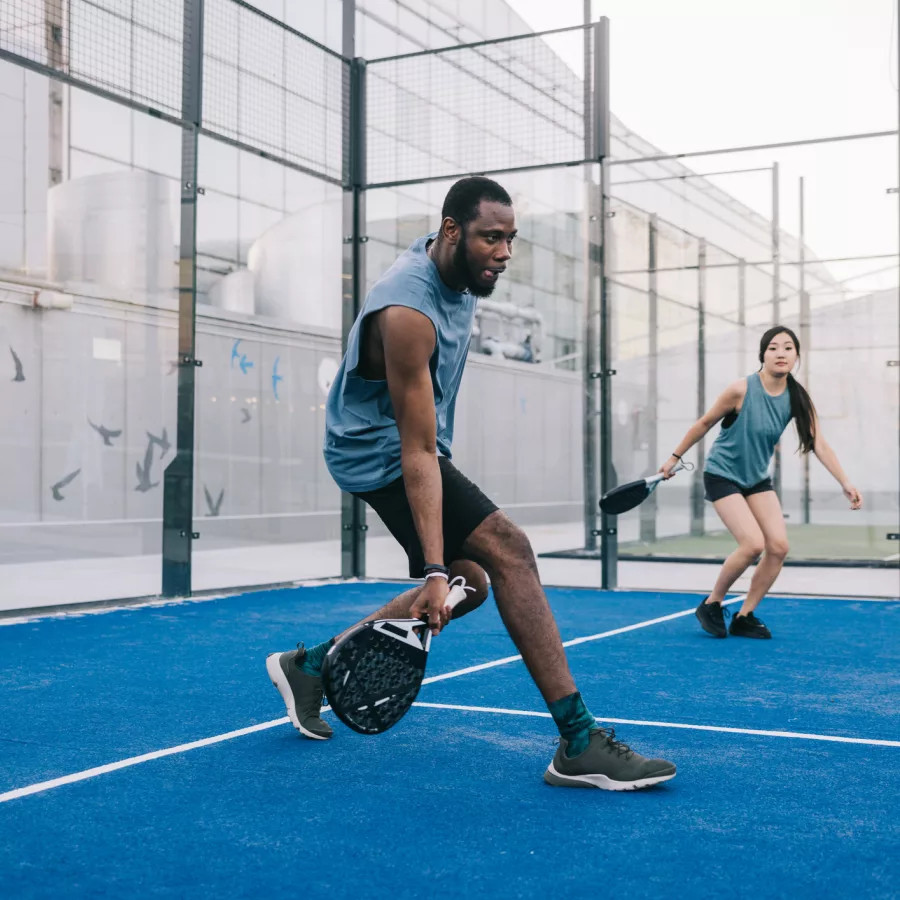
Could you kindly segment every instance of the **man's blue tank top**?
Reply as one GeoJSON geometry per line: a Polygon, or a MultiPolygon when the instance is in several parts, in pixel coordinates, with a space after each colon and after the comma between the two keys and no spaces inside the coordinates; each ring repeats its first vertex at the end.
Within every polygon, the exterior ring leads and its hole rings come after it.
{"type": "Polygon", "coordinates": [[[745,488],[751,487],[765,480],[769,473],[769,468],[777,443],[791,419],[790,399],[788,389],[778,396],[768,395],[757,372],[747,377],[747,390],[738,417],[726,428],[724,423],[706,460],[704,471],[728,479],[745,488]]]}
{"type": "Polygon", "coordinates": [[[346,353],[330,390],[326,408],[324,451],[326,466],[342,491],[359,493],[378,489],[401,477],[401,443],[386,380],[366,380],[358,372],[363,321],[371,314],[390,306],[405,306],[416,310],[430,318],[436,333],[436,346],[430,362],[436,412],[437,446],[440,455],[450,458],[456,401],[467,356],[474,319],[476,297],[455,291],[444,285],[436,266],[426,253],[427,244],[437,236],[432,234],[414,242],[372,288],[349,335],[346,353]]]}

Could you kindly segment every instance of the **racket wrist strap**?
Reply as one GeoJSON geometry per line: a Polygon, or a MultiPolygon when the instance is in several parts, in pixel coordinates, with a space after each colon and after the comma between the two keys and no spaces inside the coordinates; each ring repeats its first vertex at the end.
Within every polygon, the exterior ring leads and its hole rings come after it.
{"type": "Polygon", "coordinates": [[[426,581],[432,578],[441,578],[449,583],[449,577],[448,573],[443,572],[439,571],[430,571],[425,576],[425,581],[426,581]]]}
{"type": "Polygon", "coordinates": [[[683,457],[682,456],[678,454],[673,452],[671,457],[678,459],[679,461],[683,461],[683,457]]]}

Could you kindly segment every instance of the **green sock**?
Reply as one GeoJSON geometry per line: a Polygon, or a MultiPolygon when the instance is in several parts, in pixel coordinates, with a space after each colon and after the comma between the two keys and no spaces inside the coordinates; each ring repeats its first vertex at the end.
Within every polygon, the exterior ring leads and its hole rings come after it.
{"type": "Polygon", "coordinates": [[[566,756],[571,758],[580,754],[587,748],[590,740],[590,729],[599,727],[595,719],[586,706],[579,691],[547,705],[558,728],[561,737],[567,741],[566,756]]]}
{"type": "Polygon", "coordinates": [[[332,638],[307,650],[304,660],[300,667],[304,673],[315,676],[321,676],[321,670],[324,659],[328,651],[334,643],[334,639],[332,638]]]}

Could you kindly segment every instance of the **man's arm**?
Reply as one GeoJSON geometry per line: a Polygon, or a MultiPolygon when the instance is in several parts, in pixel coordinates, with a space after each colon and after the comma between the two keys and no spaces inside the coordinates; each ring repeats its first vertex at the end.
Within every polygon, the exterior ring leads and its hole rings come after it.
{"type": "Polygon", "coordinates": [[[384,351],[387,384],[401,439],[401,465],[406,490],[419,538],[423,548],[426,563],[443,564],[442,503],[442,486],[436,446],[436,416],[433,386],[429,363],[435,347],[436,338],[433,325],[425,315],[407,307],[388,307],[380,316],[380,327],[384,351]]]}

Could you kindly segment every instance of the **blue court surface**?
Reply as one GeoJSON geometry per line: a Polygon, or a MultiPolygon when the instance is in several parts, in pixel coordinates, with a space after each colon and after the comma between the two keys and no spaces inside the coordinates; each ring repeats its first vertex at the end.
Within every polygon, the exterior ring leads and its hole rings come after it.
{"type": "Polygon", "coordinates": [[[423,686],[419,706],[384,736],[362,737],[336,723],[332,742],[305,741],[284,719],[284,708],[264,669],[266,653],[328,638],[398,592],[400,585],[333,584],[244,594],[215,600],[28,621],[0,626],[0,897],[293,897],[891,897],[900,897],[900,603],[769,598],[759,612],[775,633],[773,641],[715,640],[701,632],[692,614],[697,595],[548,590],[565,641],[595,636],[568,649],[573,674],[591,709],[640,752],[676,761],[678,778],[648,791],[623,793],[549,788],[541,777],[555,750],[555,728],[521,660],[481,667],[516,653],[490,601],[435,640],[428,675],[451,675],[423,686]]]}

